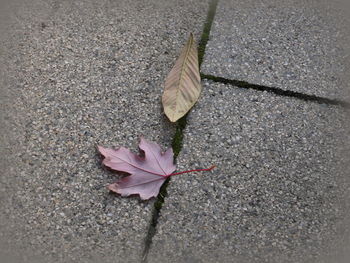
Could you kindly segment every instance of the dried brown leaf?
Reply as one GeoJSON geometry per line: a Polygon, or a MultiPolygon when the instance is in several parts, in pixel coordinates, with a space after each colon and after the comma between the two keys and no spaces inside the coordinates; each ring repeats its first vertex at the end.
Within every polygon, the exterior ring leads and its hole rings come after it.
{"type": "Polygon", "coordinates": [[[170,121],[175,122],[187,113],[191,109],[198,99],[202,88],[201,83],[198,61],[198,55],[197,48],[192,32],[189,38],[173,68],[168,75],[165,82],[165,87],[162,99],[165,114],[169,119],[170,121]]]}

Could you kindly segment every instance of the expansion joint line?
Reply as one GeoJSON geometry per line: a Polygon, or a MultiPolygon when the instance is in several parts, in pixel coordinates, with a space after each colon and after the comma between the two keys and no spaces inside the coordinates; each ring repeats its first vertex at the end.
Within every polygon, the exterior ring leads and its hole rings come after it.
{"type": "MultiPolygon", "coordinates": [[[[170,181],[170,177],[168,177],[162,186],[154,204],[152,216],[145,241],[142,256],[141,263],[146,263],[148,255],[152,242],[154,236],[156,232],[156,228],[158,223],[158,219],[160,215],[160,212],[167,194],[167,187],[170,181]]],[[[219,0],[211,0],[209,6],[206,19],[201,36],[198,47],[198,57],[199,69],[202,64],[206,46],[208,41],[217,6],[219,0]]],[[[172,146],[174,153],[174,161],[175,161],[182,148],[183,142],[183,132],[186,126],[187,122],[187,114],[177,121],[176,126],[176,131],[172,141],[172,146]]]]}
{"type": "Polygon", "coordinates": [[[350,103],[344,101],[311,95],[293,91],[280,89],[280,88],[261,85],[253,84],[245,81],[230,79],[226,79],[226,78],[209,75],[201,73],[201,78],[213,81],[219,83],[235,86],[241,88],[251,89],[259,91],[265,91],[276,94],[276,95],[296,98],[301,100],[315,102],[315,103],[333,105],[339,106],[350,109],[350,103]]]}

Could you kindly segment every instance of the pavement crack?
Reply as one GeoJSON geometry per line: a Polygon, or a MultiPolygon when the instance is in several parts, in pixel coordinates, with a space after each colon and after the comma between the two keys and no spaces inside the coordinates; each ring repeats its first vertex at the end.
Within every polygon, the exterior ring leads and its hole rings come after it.
{"type": "MultiPolygon", "coordinates": [[[[141,260],[141,263],[146,263],[147,259],[154,235],[156,234],[156,229],[160,215],[161,210],[166,198],[167,194],[167,187],[171,179],[168,177],[162,186],[154,204],[151,221],[148,230],[145,240],[144,247],[141,260]]],[[[198,58],[199,68],[201,66],[205,52],[206,46],[209,39],[211,29],[213,21],[215,16],[217,5],[219,0],[210,0],[209,7],[201,36],[198,46],[198,58]]],[[[176,131],[172,141],[172,146],[174,153],[174,163],[182,148],[183,142],[183,132],[186,126],[187,122],[187,114],[177,121],[176,126],[176,131]]]]}
{"type": "Polygon", "coordinates": [[[203,61],[204,56],[207,43],[209,39],[211,29],[212,25],[215,15],[217,7],[219,0],[212,0],[210,3],[208,11],[206,20],[201,36],[198,47],[198,54],[199,68],[200,68],[203,61]]]}
{"type": "Polygon", "coordinates": [[[230,85],[235,86],[241,88],[251,89],[259,91],[266,91],[281,96],[291,97],[306,101],[315,102],[321,104],[335,105],[350,109],[350,103],[344,101],[311,95],[293,91],[280,89],[280,88],[254,84],[245,81],[230,79],[226,79],[226,78],[209,75],[201,73],[201,78],[209,80],[216,82],[230,85]]]}
{"type": "MultiPolygon", "coordinates": [[[[165,181],[161,187],[156,199],[152,213],[152,216],[147,235],[145,241],[144,250],[143,250],[141,262],[143,263],[147,262],[147,258],[152,242],[152,240],[156,232],[156,228],[158,223],[158,219],[167,194],[167,187],[171,179],[169,176],[165,181]]],[[[183,130],[185,129],[187,121],[187,114],[177,121],[176,130],[175,134],[172,141],[172,146],[174,154],[174,163],[182,148],[183,142],[183,130]]]]}

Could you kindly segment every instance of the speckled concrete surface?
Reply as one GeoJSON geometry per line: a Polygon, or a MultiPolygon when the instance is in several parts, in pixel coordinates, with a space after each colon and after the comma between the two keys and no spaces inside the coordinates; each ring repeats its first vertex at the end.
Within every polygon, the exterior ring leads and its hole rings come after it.
{"type": "Polygon", "coordinates": [[[148,262],[194,262],[270,262],[334,262],[323,257],[315,259],[325,251],[330,252],[347,234],[340,229],[342,220],[346,220],[345,212],[349,207],[346,195],[349,191],[349,178],[339,167],[347,163],[346,159],[348,155],[340,154],[338,145],[350,141],[345,128],[346,112],[342,108],[307,102],[296,99],[219,84],[205,82],[202,96],[190,114],[184,136],[184,147],[178,158],[178,171],[184,170],[209,167],[214,164],[218,167],[210,172],[187,174],[173,177],[168,187],[168,196],[162,209],[148,262]]]}
{"type": "Polygon", "coordinates": [[[340,7],[329,1],[317,1],[271,0],[256,1],[220,0],[218,6],[206,52],[202,69],[204,73],[231,79],[242,80],[261,85],[272,86],[284,89],[328,98],[349,100],[349,89],[346,67],[349,63],[348,55],[350,42],[348,29],[350,24],[347,13],[341,12],[340,7]]]}
{"type": "Polygon", "coordinates": [[[165,148],[169,146],[175,128],[166,121],[160,103],[163,82],[191,31],[199,39],[207,10],[207,1],[126,0],[116,1],[47,1],[33,0],[17,3],[10,24],[9,38],[3,41],[7,66],[6,71],[7,81],[2,88],[6,89],[7,98],[2,109],[2,124],[6,122],[6,129],[2,142],[2,166],[6,168],[1,177],[2,237],[10,237],[6,242],[10,247],[19,242],[21,248],[33,252],[30,257],[22,258],[20,262],[32,261],[39,262],[95,262],[100,259],[104,262],[139,262],[149,224],[153,202],[140,202],[138,198],[123,198],[108,193],[105,186],[117,179],[114,174],[101,166],[101,158],[95,149],[96,145],[129,147],[136,151],[140,135],[159,143],[165,148]]]}

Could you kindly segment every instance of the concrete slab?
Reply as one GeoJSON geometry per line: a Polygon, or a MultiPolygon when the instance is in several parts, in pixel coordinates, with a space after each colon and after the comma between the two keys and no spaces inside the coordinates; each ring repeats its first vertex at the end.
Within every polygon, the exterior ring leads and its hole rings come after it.
{"type": "Polygon", "coordinates": [[[349,24],[348,13],[341,12],[341,5],[336,5],[328,1],[303,1],[285,0],[241,1],[221,0],[218,5],[217,12],[215,17],[202,68],[202,73],[233,79],[246,81],[256,84],[276,87],[297,92],[334,99],[349,100],[348,72],[346,69],[349,64],[348,54],[350,41],[348,32],[349,24]]]}
{"type": "Polygon", "coordinates": [[[2,234],[9,246],[20,243],[16,249],[22,248],[32,252],[31,257],[22,257],[19,262],[98,262],[139,262],[151,217],[153,202],[140,202],[138,198],[123,198],[107,193],[106,185],[120,178],[101,166],[101,158],[96,150],[96,145],[113,146],[126,146],[136,151],[141,134],[167,148],[171,144],[174,128],[165,119],[160,102],[164,80],[191,31],[198,40],[207,14],[208,1],[161,1],[157,0],[143,1],[46,1],[34,0],[17,4],[13,17],[4,55],[8,64],[6,91],[8,98],[2,122],[6,122],[7,130],[1,148],[7,154],[2,156],[2,165],[7,167],[1,178],[2,216],[2,234]]]}
{"type": "MultiPolygon", "coordinates": [[[[349,141],[349,133],[344,129],[345,111],[338,107],[306,102],[297,99],[207,82],[205,82],[202,96],[189,115],[184,137],[184,147],[178,158],[178,171],[200,168],[207,168],[214,164],[218,167],[210,172],[186,174],[173,177],[167,189],[168,196],[165,200],[149,256],[149,262],[204,262],[270,262],[313,262],[323,251],[334,251],[331,245],[338,246],[344,232],[338,233],[338,228],[345,216],[346,207],[349,208],[345,194],[349,194],[349,180],[347,174],[343,174],[339,165],[349,163],[344,159],[348,157],[338,151],[339,144],[349,141]]],[[[314,262],[334,262],[324,257],[314,262]]]]}

